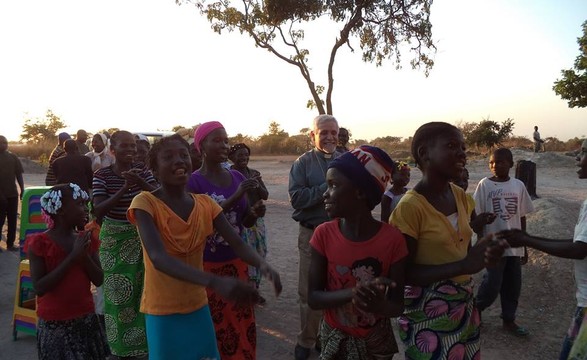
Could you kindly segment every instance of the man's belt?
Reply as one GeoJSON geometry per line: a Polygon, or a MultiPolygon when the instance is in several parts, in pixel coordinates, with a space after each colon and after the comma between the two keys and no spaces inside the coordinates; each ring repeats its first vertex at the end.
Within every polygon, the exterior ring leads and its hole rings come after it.
{"type": "Polygon", "coordinates": [[[318,226],[316,225],[311,224],[304,222],[300,222],[300,225],[306,228],[313,230],[318,226]]]}

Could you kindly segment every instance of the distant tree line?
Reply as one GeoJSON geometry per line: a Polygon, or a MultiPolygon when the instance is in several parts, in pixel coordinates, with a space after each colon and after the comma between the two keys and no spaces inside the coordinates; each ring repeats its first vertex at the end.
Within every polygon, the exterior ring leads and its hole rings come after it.
{"type": "MultiPolygon", "coordinates": [[[[514,120],[509,118],[500,123],[487,118],[478,123],[472,122],[459,122],[455,125],[462,131],[470,153],[485,153],[498,146],[514,147],[531,149],[533,144],[528,137],[511,135],[514,128],[514,120]]],[[[229,138],[230,144],[245,143],[251,148],[252,155],[299,155],[313,147],[310,136],[310,128],[301,128],[297,134],[291,135],[282,129],[278,122],[272,121],[269,125],[267,131],[258,137],[246,135],[239,133],[229,138]]],[[[48,109],[44,118],[26,119],[20,139],[29,146],[10,149],[21,155],[33,159],[43,159],[47,157],[57,142],[57,135],[59,131],[67,126],[61,119],[48,109]]],[[[387,135],[370,140],[357,138],[353,139],[350,132],[351,139],[348,145],[350,149],[363,144],[368,144],[379,147],[391,154],[393,158],[409,160],[412,137],[406,137],[387,135]]],[[[574,151],[579,148],[583,139],[576,137],[565,142],[555,137],[545,137],[545,147],[547,151],[574,151]]],[[[181,126],[176,126],[171,129],[187,138],[193,135],[194,128],[185,128],[181,126]]],[[[119,128],[102,129],[100,132],[112,133],[119,128]]]]}

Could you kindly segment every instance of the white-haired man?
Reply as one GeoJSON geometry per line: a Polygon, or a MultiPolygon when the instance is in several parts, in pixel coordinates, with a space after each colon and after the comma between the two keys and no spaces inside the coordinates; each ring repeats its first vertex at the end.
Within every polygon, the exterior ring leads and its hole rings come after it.
{"type": "Polygon", "coordinates": [[[317,339],[322,312],[310,309],[307,303],[309,269],[311,257],[311,252],[309,242],[316,227],[329,219],[323,205],[323,195],[327,188],[326,179],[326,172],[330,161],[340,154],[336,151],[339,128],[337,120],[332,115],[319,115],[314,120],[310,136],[314,144],[314,148],[301,155],[292,165],[289,175],[289,183],[288,190],[290,202],[294,210],[292,217],[299,225],[298,245],[299,253],[299,281],[298,286],[301,327],[294,353],[296,360],[304,360],[309,358],[312,346],[318,348],[317,339]]]}

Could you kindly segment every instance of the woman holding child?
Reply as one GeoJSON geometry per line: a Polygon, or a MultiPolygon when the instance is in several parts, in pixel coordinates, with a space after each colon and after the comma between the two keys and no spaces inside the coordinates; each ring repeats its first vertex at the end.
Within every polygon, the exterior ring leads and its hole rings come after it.
{"type": "MultiPolygon", "coordinates": [[[[248,179],[255,179],[259,185],[256,188],[247,192],[248,204],[256,204],[259,200],[268,200],[268,191],[262,180],[260,172],[254,169],[248,167],[250,155],[250,149],[245,143],[238,143],[231,146],[229,153],[229,158],[233,163],[231,169],[238,171],[248,179]]],[[[243,228],[242,237],[261,257],[265,258],[267,254],[267,236],[264,219],[264,216],[259,216],[254,225],[249,228],[243,228]]],[[[261,275],[260,270],[250,265],[248,269],[250,282],[258,289],[261,281],[261,275]]],[[[266,301],[261,295],[259,299],[259,304],[263,305],[266,301]]]]}

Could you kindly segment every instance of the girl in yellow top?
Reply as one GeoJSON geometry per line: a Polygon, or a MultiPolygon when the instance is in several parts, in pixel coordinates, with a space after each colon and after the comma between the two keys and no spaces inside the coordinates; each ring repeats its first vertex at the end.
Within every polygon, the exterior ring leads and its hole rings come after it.
{"type": "Polygon", "coordinates": [[[142,241],[145,265],[145,280],[140,311],[146,314],[147,336],[150,359],[220,359],[205,289],[210,287],[223,296],[240,303],[254,303],[259,299],[257,290],[236,278],[218,276],[202,271],[202,256],[206,238],[216,229],[244,261],[259,268],[273,283],[277,294],[281,291],[280,277],[261,257],[248,246],[232,228],[224,216],[221,208],[209,196],[187,193],[185,187],[191,173],[191,163],[188,143],[177,134],[162,139],[154,145],[149,154],[149,162],[162,187],[150,192],[143,192],[134,198],[127,214],[130,222],[136,224],[142,241]]]}
{"type": "Polygon", "coordinates": [[[405,359],[480,359],[479,326],[479,316],[474,306],[474,297],[471,276],[487,265],[498,261],[508,243],[503,240],[488,246],[491,242],[484,238],[474,246],[470,246],[472,231],[469,225],[469,215],[466,196],[463,190],[449,181],[462,173],[466,163],[465,145],[462,133],[452,125],[440,122],[423,124],[415,133],[412,144],[412,155],[423,174],[422,180],[406,193],[392,214],[391,221],[405,236],[409,252],[409,264],[406,270],[405,310],[400,319],[400,337],[405,343],[405,359]]]}

